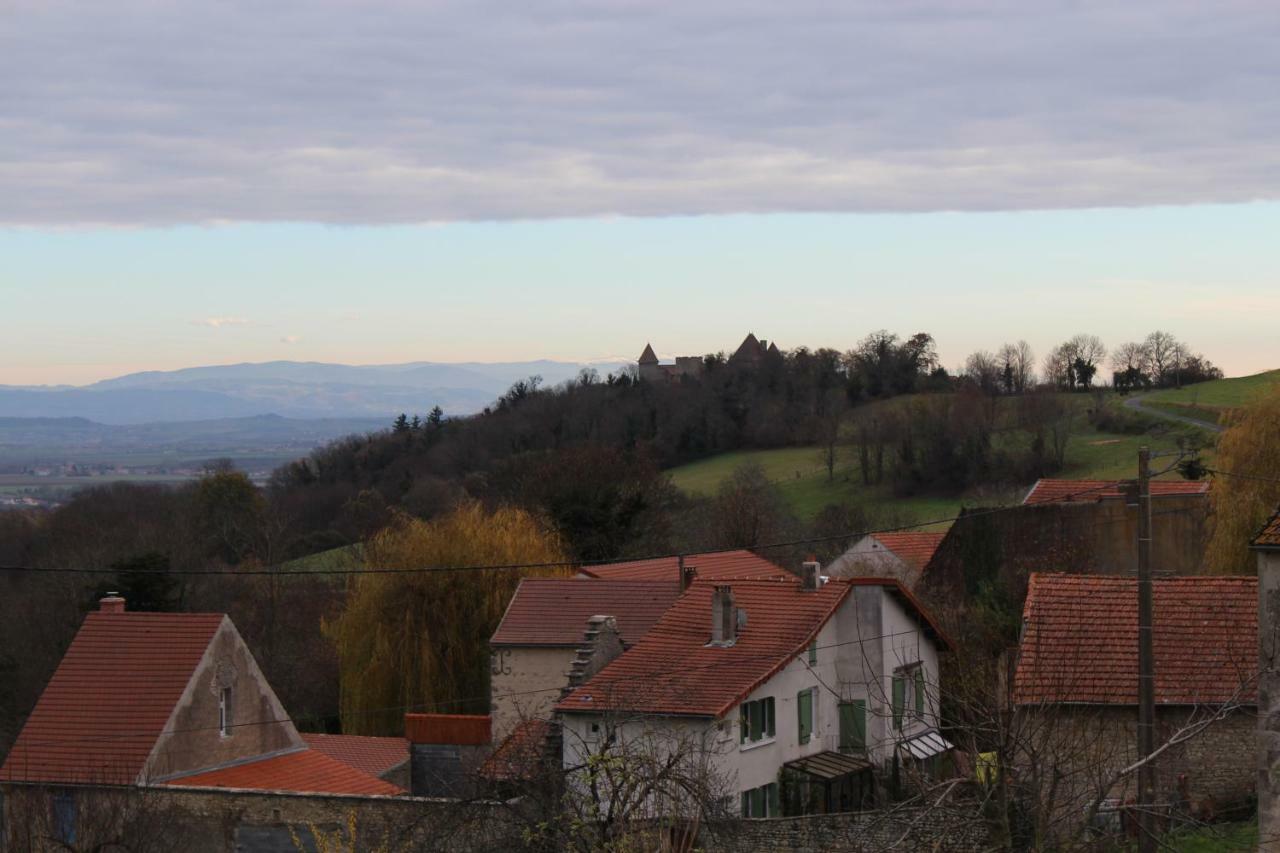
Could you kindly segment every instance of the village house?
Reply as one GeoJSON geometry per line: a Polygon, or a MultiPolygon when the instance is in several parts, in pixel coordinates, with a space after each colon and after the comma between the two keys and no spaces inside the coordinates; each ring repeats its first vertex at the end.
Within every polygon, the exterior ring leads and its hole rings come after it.
{"type": "Polygon", "coordinates": [[[105,790],[124,788],[158,791],[222,790],[392,798],[407,793],[409,749],[405,739],[299,734],[230,619],[224,614],[127,612],[125,599],[108,596],[87,617],[34,708],[0,770],[0,789],[4,794],[4,827],[11,837],[26,830],[32,814],[18,813],[14,804],[42,794],[51,804],[48,817],[54,836],[70,842],[91,820],[105,790]]]}
{"type": "Polygon", "coordinates": [[[523,720],[548,720],[562,690],[568,683],[568,674],[591,617],[600,614],[616,614],[619,637],[624,648],[630,648],[654,625],[680,594],[680,583],[673,568],[666,580],[593,580],[574,578],[530,578],[522,580],[490,642],[491,658],[490,701],[494,740],[501,741],[523,720]]]}
{"type": "MultiPolygon", "coordinates": [[[[1012,686],[1024,772],[1029,779],[1053,765],[1055,807],[1082,815],[1092,802],[1123,803],[1137,790],[1134,774],[1119,775],[1136,760],[1137,694],[1137,582],[1135,578],[1040,572],[1032,576],[1023,613],[1023,628],[1012,686]]],[[[1156,746],[1176,740],[1155,762],[1158,796],[1174,810],[1219,809],[1244,802],[1254,793],[1254,753],[1258,620],[1257,578],[1248,576],[1165,577],[1153,581],[1156,726],[1156,746]]]]}
{"type": "Polygon", "coordinates": [[[1258,601],[1258,738],[1256,767],[1260,851],[1280,851],[1280,651],[1276,639],[1280,634],[1280,509],[1278,509],[1251,542],[1257,561],[1258,601]]]}
{"type": "Polygon", "coordinates": [[[565,768],[580,767],[592,752],[608,742],[649,739],[667,747],[696,741],[732,796],[733,808],[746,817],[853,810],[876,799],[875,769],[907,765],[911,769],[931,770],[951,746],[937,733],[939,653],[949,647],[946,639],[908,591],[892,578],[860,578],[823,581],[816,563],[806,563],[803,578],[707,579],[699,577],[641,640],[571,692],[556,707],[562,718],[562,754],[565,768]]]}
{"type": "Polygon", "coordinates": [[[569,674],[592,616],[614,615],[622,649],[629,649],[652,627],[694,578],[713,580],[723,577],[754,578],[789,578],[795,575],[749,551],[731,551],[613,563],[583,567],[575,579],[526,579],[521,582],[491,639],[491,711],[494,741],[501,743],[521,720],[548,720],[563,688],[569,684],[569,674]]]}
{"type": "Polygon", "coordinates": [[[870,534],[863,537],[828,565],[827,572],[831,577],[883,577],[896,579],[909,589],[914,590],[946,534],[941,532],[902,531],[870,534]]]}
{"type": "MultiPolygon", "coordinates": [[[[1041,479],[1029,490],[1018,507],[964,507],[931,558],[914,591],[928,601],[947,600],[959,592],[972,592],[976,583],[985,583],[1000,591],[1017,607],[1021,606],[1031,573],[1067,571],[1085,574],[1135,575],[1137,567],[1137,501],[1134,481],[1041,479]]],[[[1156,480],[1152,482],[1152,568],[1157,574],[1198,575],[1203,571],[1209,509],[1207,482],[1156,480]]]]}

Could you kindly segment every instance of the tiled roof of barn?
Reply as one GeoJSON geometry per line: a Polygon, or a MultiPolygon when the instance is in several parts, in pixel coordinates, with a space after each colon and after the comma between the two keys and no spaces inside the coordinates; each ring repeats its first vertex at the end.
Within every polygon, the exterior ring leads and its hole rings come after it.
{"type": "MultiPolygon", "coordinates": [[[[724,578],[759,578],[792,579],[796,575],[748,550],[726,551],[688,555],[683,558],[685,567],[696,569],[698,579],[713,580],[724,578]]],[[[580,572],[591,577],[618,580],[668,580],[679,583],[679,558],[672,556],[581,567],[580,572]]]]}
{"type": "Polygon", "coordinates": [[[522,580],[491,640],[494,645],[575,647],[581,643],[588,618],[597,615],[616,616],[620,635],[625,645],[632,645],[649,630],[675,601],[679,594],[679,585],[672,567],[667,580],[613,580],[545,578],[531,578],[522,580]]]}
{"type": "Polygon", "coordinates": [[[168,780],[167,785],[177,787],[193,787],[298,793],[396,796],[406,793],[400,787],[380,779],[318,749],[308,748],[168,780]]]}
{"type": "MultiPolygon", "coordinates": [[[[1137,703],[1137,580],[1131,577],[1035,573],[1031,578],[1024,608],[1024,630],[1014,682],[1014,702],[1019,705],[1054,703],[1133,705],[1137,703]]],[[[1257,578],[1250,576],[1190,576],[1153,580],[1156,703],[1168,705],[1219,704],[1232,700],[1254,703],[1257,666],[1257,578]]]]}
{"type": "Polygon", "coordinates": [[[89,612],[0,769],[0,781],[118,784],[134,784],[214,635],[226,617],[221,614],[160,613],[95,611],[89,612]]]}
{"type": "MultiPolygon", "coordinates": [[[[1024,498],[1023,504],[1038,504],[1054,502],[1095,502],[1100,500],[1120,498],[1126,495],[1126,481],[1045,479],[1039,479],[1024,498]]],[[[1177,480],[1152,480],[1150,484],[1152,497],[1190,496],[1207,494],[1209,486],[1208,482],[1177,480]]]]}

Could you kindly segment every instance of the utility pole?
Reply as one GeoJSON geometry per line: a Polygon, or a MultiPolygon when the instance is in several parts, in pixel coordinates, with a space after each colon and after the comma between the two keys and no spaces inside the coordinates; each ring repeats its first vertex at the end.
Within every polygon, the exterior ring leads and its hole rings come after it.
{"type": "MultiPolygon", "coordinates": [[[[1139,713],[1137,750],[1140,762],[1146,759],[1154,752],[1154,723],[1155,709],[1154,694],[1155,670],[1153,648],[1153,600],[1151,554],[1152,522],[1150,488],[1150,449],[1144,446],[1138,452],[1138,664],[1138,693],[1139,713]]],[[[1144,763],[1138,769],[1138,820],[1140,853],[1155,853],[1157,848],[1155,811],[1155,772],[1152,763],[1144,763]]]]}

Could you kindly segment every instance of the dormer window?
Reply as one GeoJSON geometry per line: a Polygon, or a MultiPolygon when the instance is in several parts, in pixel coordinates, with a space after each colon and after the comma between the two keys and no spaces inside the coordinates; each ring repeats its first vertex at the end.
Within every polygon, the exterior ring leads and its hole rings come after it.
{"type": "Polygon", "coordinates": [[[229,737],[231,732],[231,714],[232,692],[231,687],[223,687],[219,692],[219,729],[221,737],[229,737]]]}

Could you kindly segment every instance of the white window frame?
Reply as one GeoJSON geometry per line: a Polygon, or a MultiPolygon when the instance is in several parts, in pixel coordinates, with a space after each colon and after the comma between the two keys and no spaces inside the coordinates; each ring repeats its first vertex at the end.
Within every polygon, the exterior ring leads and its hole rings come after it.
{"type": "Polygon", "coordinates": [[[225,686],[219,689],[219,727],[220,737],[225,738],[230,737],[231,733],[231,711],[232,689],[230,686],[225,686]]]}

